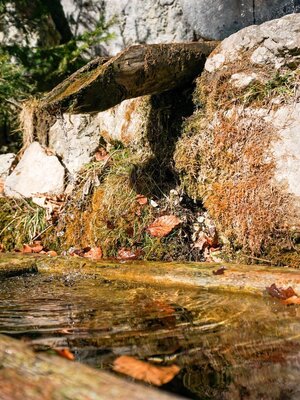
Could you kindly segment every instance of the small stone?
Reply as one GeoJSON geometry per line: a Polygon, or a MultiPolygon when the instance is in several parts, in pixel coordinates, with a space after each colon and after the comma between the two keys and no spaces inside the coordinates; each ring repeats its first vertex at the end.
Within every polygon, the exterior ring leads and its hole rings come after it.
{"type": "Polygon", "coordinates": [[[0,177],[1,179],[5,179],[8,176],[12,166],[13,162],[15,161],[16,155],[12,153],[7,153],[9,154],[4,154],[0,155],[0,177]]]}

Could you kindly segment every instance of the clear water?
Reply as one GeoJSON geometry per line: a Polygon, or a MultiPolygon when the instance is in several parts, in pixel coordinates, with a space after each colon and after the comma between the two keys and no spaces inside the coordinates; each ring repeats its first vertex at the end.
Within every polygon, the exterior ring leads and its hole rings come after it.
{"type": "Polygon", "coordinates": [[[75,355],[77,360],[95,367],[110,370],[115,357],[126,354],[164,365],[175,363],[181,367],[181,372],[174,380],[161,388],[194,399],[300,399],[300,306],[283,306],[276,299],[191,288],[162,287],[118,282],[111,282],[95,274],[74,273],[56,274],[45,273],[11,278],[0,282],[0,331],[13,337],[25,339],[37,350],[42,351],[52,348],[68,347],[75,355]]]}

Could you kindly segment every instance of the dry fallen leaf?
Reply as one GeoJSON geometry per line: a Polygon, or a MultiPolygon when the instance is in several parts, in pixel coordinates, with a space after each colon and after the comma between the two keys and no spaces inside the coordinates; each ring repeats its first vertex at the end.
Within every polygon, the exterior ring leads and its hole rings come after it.
{"type": "Polygon", "coordinates": [[[47,255],[51,257],[54,257],[58,255],[56,251],[51,250],[45,253],[47,254],[47,255]]]}
{"type": "Polygon", "coordinates": [[[101,259],[103,255],[102,250],[100,247],[93,247],[95,248],[90,248],[90,250],[86,252],[84,252],[83,257],[88,258],[95,260],[97,260],[101,259]]]}
{"type": "Polygon", "coordinates": [[[300,298],[297,296],[292,296],[284,300],[282,300],[282,303],[286,305],[299,304],[300,304],[300,298]]]}
{"type": "Polygon", "coordinates": [[[142,253],[141,249],[133,250],[128,249],[124,248],[121,248],[118,252],[117,259],[122,260],[137,260],[142,254],[142,253]]]}
{"type": "Polygon", "coordinates": [[[95,154],[95,160],[99,162],[105,162],[109,159],[109,155],[105,149],[103,148],[101,148],[97,150],[95,154]]]}
{"type": "Polygon", "coordinates": [[[166,215],[158,218],[151,224],[149,226],[147,229],[151,236],[158,237],[162,237],[166,236],[177,226],[181,223],[181,220],[177,217],[173,215],[166,215]]]}
{"type": "Polygon", "coordinates": [[[277,287],[275,283],[270,286],[271,287],[266,287],[267,292],[273,297],[280,299],[285,300],[291,297],[296,296],[297,298],[297,295],[291,286],[285,289],[286,288],[277,287]]]}
{"type": "Polygon", "coordinates": [[[57,354],[60,355],[60,356],[72,361],[75,360],[75,356],[74,355],[69,349],[65,348],[63,349],[54,349],[57,354]]]}
{"type": "Polygon", "coordinates": [[[22,248],[22,251],[20,252],[25,253],[33,253],[33,249],[29,246],[30,245],[24,244],[22,248]]]}
{"type": "Polygon", "coordinates": [[[141,205],[146,205],[148,202],[148,198],[143,195],[139,194],[136,197],[136,201],[141,205]]]}
{"type": "Polygon", "coordinates": [[[225,273],[226,267],[222,266],[218,269],[219,270],[213,271],[214,276],[215,275],[223,275],[225,273]]]}
{"type": "Polygon", "coordinates": [[[114,371],[127,375],[135,379],[143,381],[151,384],[156,386],[160,386],[169,382],[179,373],[180,369],[177,365],[165,366],[156,366],[152,364],[139,360],[133,357],[127,356],[120,356],[114,361],[113,368],[114,371]]]}

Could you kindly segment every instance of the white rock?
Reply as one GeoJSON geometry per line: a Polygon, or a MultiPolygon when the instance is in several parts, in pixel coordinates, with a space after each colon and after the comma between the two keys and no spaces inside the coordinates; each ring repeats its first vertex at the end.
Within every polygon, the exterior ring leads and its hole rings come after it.
{"type": "Polygon", "coordinates": [[[57,154],[68,171],[70,180],[73,181],[77,174],[84,165],[92,161],[94,155],[99,145],[101,137],[108,143],[120,142],[125,146],[137,147],[142,139],[144,128],[144,122],[146,113],[144,105],[147,101],[147,97],[137,99],[125,100],[120,104],[106,111],[91,115],[86,114],[70,115],[66,114],[61,118],[50,128],[49,135],[49,148],[57,154]]]}
{"type": "Polygon", "coordinates": [[[49,146],[61,159],[71,176],[75,176],[77,172],[81,169],[83,165],[89,163],[99,145],[100,137],[100,119],[97,117],[85,114],[75,115],[69,115],[65,114],[62,118],[58,119],[54,125],[50,128],[49,135],[49,146]]]}
{"type": "Polygon", "coordinates": [[[13,163],[16,157],[16,155],[12,153],[7,153],[9,154],[4,154],[0,155],[0,177],[2,180],[6,178],[8,176],[11,169],[13,163]]]}
{"type": "Polygon", "coordinates": [[[246,88],[248,86],[257,79],[257,74],[253,73],[249,74],[245,73],[236,73],[231,76],[230,82],[234,87],[242,89],[242,88],[246,88]]]}
{"type": "Polygon", "coordinates": [[[22,158],[12,173],[5,181],[4,192],[6,196],[18,198],[24,197],[28,198],[38,194],[59,194],[63,193],[64,187],[64,179],[65,171],[63,167],[56,156],[51,155],[47,155],[46,151],[37,142],[33,142],[24,153],[22,158]]]}
{"type": "Polygon", "coordinates": [[[273,113],[272,113],[268,119],[274,126],[278,138],[279,139],[273,142],[273,153],[276,160],[276,165],[275,178],[278,182],[287,184],[287,188],[289,193],[299,197],[300,201],[300,103],[283,106],[273,113]]]}
{"type": "Polygon", "coordinates": [[[241,60],[245,63],[248,56],[251,63],[262,65],[267,63],[276,68],[282,65],[288,65],[292,61],[299,65],[300,61],[297,51],[300,47],[300,14],[291,14],[281,18],[264,23],[261,25],[255,25],[247,27],[223,40],[218,48],[206,61],[205,69],[209,72],[214,72],[229,63],[235,63],[241,60]]]}

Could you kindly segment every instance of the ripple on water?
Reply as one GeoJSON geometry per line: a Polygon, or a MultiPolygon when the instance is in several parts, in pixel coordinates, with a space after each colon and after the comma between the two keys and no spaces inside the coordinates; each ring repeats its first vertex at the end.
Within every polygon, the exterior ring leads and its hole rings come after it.
{"type": "Polygon", "coordinates": [[[177,392],[195,399],[279,398],[284,395],[286,399],[297,399],[300,376],[300,307],[285,307],[275,299],[189,288],[179,289],[165,287],[161,289],[156,287],[103,281],[98,276],[77,274],[57,275],[44,274],[7,279],[0,283],[0,332],[28,340],[36,349],[44,350],[50,347],[68,347],[75,353],[78,360],[97,367],[109,369],[114,359],[120,354],[128,354],[152,361],[166,364],[175,362],[181,366],[181,372],[165,389],[177,392]]]}

